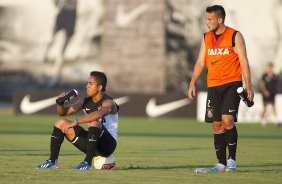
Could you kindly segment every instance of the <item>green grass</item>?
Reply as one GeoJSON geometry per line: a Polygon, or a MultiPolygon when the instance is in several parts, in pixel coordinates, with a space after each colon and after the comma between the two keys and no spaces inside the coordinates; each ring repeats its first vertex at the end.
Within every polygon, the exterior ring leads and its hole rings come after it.
{"type": "Polygon", "coordinates": [[[46,183],[50,184],[59,183],[135,183],[214,183],[221,184],[244,183],[281,183],[282,179],[282,128],[278,129],[274,125],[270,125],[264,128],[257,124],[238,124],[239,140],[237,158],[239,167],[237,172],[231,173],[217,173],[197,174],[193,172],[196,167],[209,167],[216,162],[213,146],[213,137],[211,125],[203,123],[198,123],[194,120],[190,119],[155,119],[124,117],[120,118],[119,129],[118,146],[115,155],[117,162],[117,166],[115,170],[109,171],[101,171],[95,170],[83,172],[73,171],[72,167],[77,165],[85,156],[73,147],[69,142],[65,140],[61,149],[61,153],[59,158],[60,168],[55,170],[38,170],[34,169],[35,165],[42,163],[49,157],[49,139],[53,124],[58,117],[54,116],[39,115],[35,116],[14,116],[7,114],[0,114],[0,183],[42,184],[46,183]]]}

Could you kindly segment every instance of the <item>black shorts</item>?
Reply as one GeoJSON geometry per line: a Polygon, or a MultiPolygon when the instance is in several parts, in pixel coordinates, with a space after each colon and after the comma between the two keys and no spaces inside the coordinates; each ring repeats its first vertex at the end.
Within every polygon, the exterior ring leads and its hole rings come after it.
{"type": "Polygon", "coordinates": [[[275,94],[270,94],[270,96],[265,97],[267,96],[263,96],[263,103],[266,104],[274,104],[275,102],[275,94]]]}
{"type": "Polygon", "coordinates": [[[238,94],[237,93],[237,88],[242,86],[242,81],[237,81],[239,82],[233,82],[226,84],[214,87],[212,87],[208,88],[208,92],[206,104],[206,107],[205,122],[210,123],[214,121],[222,121],[222,115],[233,115],[234,117],[234,122],[237,122],[237,117],[240,100],[240,98],[238,94]]]}
{"type": "MultiPolygon", "coordinates": [[[[113,153],[116,147],[117,143],[116,141],[108,131],[105,127],[103,127],[103,131],[98,143],[97,149],[95,153],[95,156],[100,156],[107,157],[113,153]]],[[[85,153],[87,152],[87,139],[88,131],[84,130],[81,126],[75,126],[74,128],[73,126],[75,133],[75,138],[71,141],[70,142],[81,151],[85,153]]]]}

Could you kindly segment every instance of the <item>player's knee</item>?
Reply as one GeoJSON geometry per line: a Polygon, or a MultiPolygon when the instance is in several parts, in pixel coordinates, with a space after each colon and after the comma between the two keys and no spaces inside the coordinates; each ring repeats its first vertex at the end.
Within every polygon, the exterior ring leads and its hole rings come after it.
{"type": "Polygon", "coordinates": [[[233,128],[234,126],[234,120],[233,116],[223,116],[222,119],[223,124],[224,128],[224,129],[228,130],[233,128]]]}
{"type": "Polygon", "coordinates": [[[221,123],[217,122],[214,122],[213,125],[214,132],[217,134],[223,133],[224,131],[224,127],[222,123],[220,122],[221,123]]]}
{"type": "Polygon", "coordinates": [[[65,125],[65,124],[69,122],[68,120],[64,119],[60,119],[56,121],[54,125],[56,127],[60,129],[62,129],[65,125]]]}
{"type": "Polygon", "coordinates": [[[95,127],[102,128],[102,123],[98,121],[91,121],[93,122],[89,122],[88,125],[90,127],[95,127]]]}

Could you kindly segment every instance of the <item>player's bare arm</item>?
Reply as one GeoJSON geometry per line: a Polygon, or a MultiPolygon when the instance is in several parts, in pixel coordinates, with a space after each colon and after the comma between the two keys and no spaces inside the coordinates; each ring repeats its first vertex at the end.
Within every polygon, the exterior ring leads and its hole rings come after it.
{"type": "Polygon", "coordinates": [[[78,118],[78,122],[79,124],[86,123],[93,121],[97,121],[105,116],[109,114],[115,114],[117,112],[117,108],[113,101],[111,100],[105,100],[102,105],[101,108],[97,111],[91,113],[80,118],[78,118]]]}
{"type": "Polygon", "coordinates": [[[195,97],[196,93],[196,89],[195,84],[198,79],[200,76],[202,72],[205,65],[205,47],[204,38],[202,38],[201,47],[198,58],[194,67],[194,69],[191,81],[190,82],[188,90],[188,97],[189,99],[193,99],[195,97]]]}
{"type": "MultiPolygon", "coordinates": [[[[69,128],[76,126],[78,124],[82,124],[91,122],[96,121],[97,121],[105,116],[109,114],[113,114],[117,113],[117,107],[113,101],[111,100],[105,100],[102,105],[101,108],[97,111],[91,113],[82,117],[78,118],[76,118],[76,122],[71,122],[67,124],[66,125],[63,129],[63,132],[67,132],[69,128]]],[[[75,109],[71,107],[70,110],[71,112],[71,109],[75,109]]]]}
{"type": "Polygon", "coordinates": [[[248,60],[246,51],[246,47],[244,39],[241,33],[239,32],[237,32],[235,39],[235,46],[236,52],[237,52],[241,67],[246,89],[248,94],[248,99],[252,100],[254,96],[254,93],[252,87],[251,80],[250,69],[248,60]]]}

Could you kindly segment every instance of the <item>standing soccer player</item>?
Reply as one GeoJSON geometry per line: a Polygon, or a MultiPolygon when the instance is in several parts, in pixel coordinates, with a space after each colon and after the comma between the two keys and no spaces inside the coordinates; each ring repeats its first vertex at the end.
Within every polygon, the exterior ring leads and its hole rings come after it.
{"type": "Polygon", "coordinates": [[[206,8],[206,22],[209,32],[205,33],[201,43],[201,47],[198,58],[195,64],[193,75],[188,90],[188,97],[192,100],[196,93],[195,85],[206,64],[208,71],[207,78],[208,94],[207,96],[205,122],[213,124],[214,136],[214,144],[218,163],[210,170],[213,172],[219,172],[232,171],[236,170],[236,154],[238,134],[234,122],[237,122],[237,116],[240,100],[240,99],[236,91],[238,87],[242,86],[242,74],[244,79],[244,84],[248,95],[248,99],[252,100],[254,96],[251,82],[250,69],[247,57],[245,42],[241,33],[229,27],[224,24],[225,18],[225,11],[223,7],[219,5],[216,5],[206,8]],[[229,155],[227,161],[226,154],[226,147],[228,147],[229,155]]]}
{"type": "Polygon", "coordinates": [[[267,70],[263,75],[260,84],[260,86],[263,98],[263,109],[261,115],[261,120],[260,122],[262,126],[266,126],[267,121],[266,121],[265,117],[268,104],[269,106],[270,104],[272,108],[272,112],[275,118],[275,123],[278,128],[280,125],[280,124],[277,112],[276,110],[275,97],[277,93],[278,80],[278,76],[274,73],[273,68],[273,63],[269,62],[267,66],[267,70]]]}
{"type": "MultiPolygon", "coordinates": [[[[87,115],[74,119],[73,121],[62,118],[55,123],[51,137],[50,149],[51,153],[49,159],[43,164],[36,166],[37,169],[46,168],[58,168],[57,161],[59,153],[64,137],[81,151],[86,154],[84,161],[74,168],[76,170],[91,170],[92,160],[94,156],[99,156],[108,157],[113,153],[116,147],[117,143],[118,112],[119,107],[112,98],[105,93],[107,81],[106,75],[103,72],[93,71],[88,78],[86,87],[88,96],[80,99],[75,103],[69,106],[64,106],[64,104],[57,104],[57,113],[61,116],[67,116],[75,113],[83,109],[87,115]],[[88,123],[88,131],[84,130],[79,124],[88,123]]],[[[59,97],[66,95],[62,94],[59,97]]]]}

